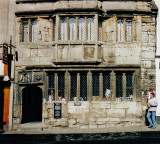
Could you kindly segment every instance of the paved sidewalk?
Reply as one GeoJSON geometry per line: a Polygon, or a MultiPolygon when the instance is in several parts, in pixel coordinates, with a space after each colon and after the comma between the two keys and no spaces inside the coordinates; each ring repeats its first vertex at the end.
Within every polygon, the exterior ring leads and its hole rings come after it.
{"type": "Polygon", "coordinates": [[[62,128],[60,127],[56,127],[52,129],[43,130],[39,131],[33,130],[26,130],[28,129],[21,131],[10,131],[2,133],[3,134],[87,134],[104,133],[120,133],[137,132],[145,132],[160,131],[160,125],[157,125],[156,129],[147,128],[149,127],[147,126],[143,126],[121,127],[116,127],[104,128],[106,129],[101,128],[85,129],[67,128],[69,127],[62,128]]]}

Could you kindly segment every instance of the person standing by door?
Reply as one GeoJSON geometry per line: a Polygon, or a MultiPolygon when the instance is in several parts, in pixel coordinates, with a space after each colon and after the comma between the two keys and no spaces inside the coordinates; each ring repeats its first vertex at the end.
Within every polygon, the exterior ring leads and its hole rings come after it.
{"type": "Polygon", "coordinates": [[[156,118],[155,120],[157,105],[158,107],[158,100],[156,98],[154,93],[151,93],[150,95],[150,99],[149,99],[147,104],[148,108],[147,116],[146,116],[149,122],[149,127],[147,128],[150,128],[155,129],[156,127],[156,118]]]}

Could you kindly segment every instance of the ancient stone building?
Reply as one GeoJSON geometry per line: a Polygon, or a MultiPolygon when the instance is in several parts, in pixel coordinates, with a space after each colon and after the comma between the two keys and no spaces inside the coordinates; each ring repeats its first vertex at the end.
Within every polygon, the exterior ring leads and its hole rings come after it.
{"type": "Polygon", "coordinates": [[[54,127],[90,128],[101,128],[125,126],[135,126],[144,125],[145,121],[146,99],[147,90],[151,87],[155,88],[155,63],[156,41],[156,16],[157,10],[154,4],[151,0],[121,0],[117,1],[111,0],[25,0],[16,0],[15,38],[15,42],[18,58],[15,64],[15,78],[12,120],[12,130],[20,130],[26,127],[24,123],[37,122],[37,128],[44,129],[54,129],[54,127]]]}

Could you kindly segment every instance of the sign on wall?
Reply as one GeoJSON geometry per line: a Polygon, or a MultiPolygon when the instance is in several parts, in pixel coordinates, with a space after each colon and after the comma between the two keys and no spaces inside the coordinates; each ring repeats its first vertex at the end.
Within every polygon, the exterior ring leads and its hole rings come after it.
{"type": "Polygon", "coordinates": [[[4,63],[3,65],[2,60],[0,60],[0,76],[3,76],[4,74],[4,63]]]}
{"type": "Polygon", "coordinates": [[[5,65],[6,64],[8,63],[8,45],[7,44],[3,44],[3,48],[2,61],[5,65]]]}
{"type": "Polygon", "coordinates": [[[54,118],[57,119],[61,118],[61,114],[62,108],[61,103],[54,103],[54,118]]]}

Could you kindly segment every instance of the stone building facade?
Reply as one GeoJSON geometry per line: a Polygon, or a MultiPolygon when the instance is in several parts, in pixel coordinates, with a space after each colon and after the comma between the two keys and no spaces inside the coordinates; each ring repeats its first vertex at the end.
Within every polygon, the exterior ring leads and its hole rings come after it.
{"type": "Polygon", "coordinates": [[[58,0],[54,1],[50,0],[46,1],[42,0],[16,0],[15,37],[16,50],[18,55],[18,59],[15,64],[15,71],[14,92],[12,120],[12,130],[18,130],[22,129],[25,123],[34,122],[40,122],[37,128],[46,129],[51,129],[55,127],[90,128],[101,128],[125,126],[135,126],[144,125],[145,121],[146,99],[147,90],[151,87],[155,88],[155,63],[156,41],[156,14],[157,10],[154,4],[151,0],[125,0],[121,1],[105,0],[79,0],[75,1],[71,0],[58,0]]]}

